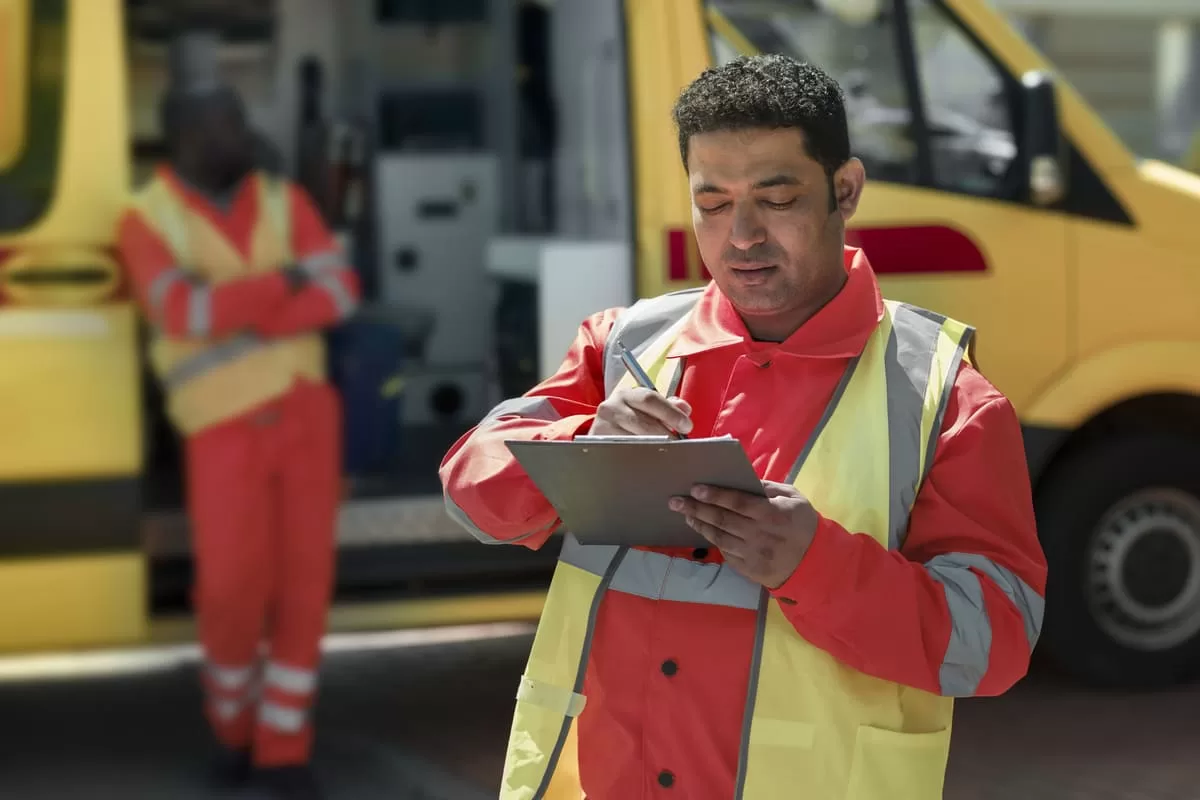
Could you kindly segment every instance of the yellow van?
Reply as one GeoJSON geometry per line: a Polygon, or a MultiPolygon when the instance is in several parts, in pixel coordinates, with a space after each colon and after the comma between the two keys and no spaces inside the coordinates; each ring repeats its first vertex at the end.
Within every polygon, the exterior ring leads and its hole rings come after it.
{"type": "MultiPolygon", "coordinates": [[[[867,249],[888,295],[967,320],[979,328],[977,363],[1014,402],[1024,426],[1042,536],[1052,567],[1042,648],[1079,678],[1113,684],[1166,684],[1192,675],[1200,664],[1200,178],[1134,156],[1041,55],[983,0],[554,0],[561,139],[557,161],[560,219],[551,235],[619,239],[630,252],[633,294],[648,296],[696,284],[706,279],[690,231],[690,202],[668,111],[680,89],[704,68],[742,53],[781,52],[826,67],[845,87],[854,150],[866,163],[869,182],[850,240],[867,249]]],[[[135,314],[108,251],[120,199],[130,181],[125,9],[121,0],[0,0],[0,605],[25,610],[0,621],[0,650],[109,644],[152,638],[170,587],[186,583],[186,548],[162,554],[162,529],[140,496],[156,468],[145,459],[153,409],[144,392],[135,314]]],[[[343,566],[356,566],[375,590],[442,575],[453,562],[459,590],[504,585],[507,600],[377,618],[375,624],[533,615],[551,551],[529,560],[450,540],[403,539],[385,560],[382,551],[352,547],[355,535],[425,526],[438,496],[384,491],[343,519],[343,566]]],[[[327,50],[345,59],[366,51],[335,31],[327,50]]],[[[433,468],[445,445],[428,445],[433,468]]],[[[355,584],[354,569],[343,570],[343,588],[355,584]]]]}
{"type": "Polygon", "coordinates": [[[1193,675],[1200,662],[1200,274],[1195,262],[1200,243],[1200,179],[1171,166],[1134,157],[1080,97],[1006,20],[983,0],[680,0],[668,3],[628,3],[638,188],[639,294],[656,294],[702,277],[693,246],[685,245],[691,214],[675,138],[664,117],[678,88],[713,63],[741,54],[779,52],[823,66],[844,85],[854,150],[866,163],[868,184],[849,239],[867,250],[887,295],[967,320],[978,328],[977,361],[986,375],[1011,399],[1023,420],[1041,535],[1051,566],[1042,649],[1079,678],[1110,684],[1165,684],[1193,675]]]}

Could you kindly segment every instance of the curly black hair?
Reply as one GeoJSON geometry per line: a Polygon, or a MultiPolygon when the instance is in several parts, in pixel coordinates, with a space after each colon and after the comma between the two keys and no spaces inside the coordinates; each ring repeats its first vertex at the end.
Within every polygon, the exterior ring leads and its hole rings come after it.
{"type": "Polygon", "coordinates": [[[689,142],[692,136],[705,133],[756,128],[797,128],[803,133],[808,155],[822,165],[827,175],[832,176],[850,157],[849,134],[842,90],[835,80],[818,67],[776,54],[749,57],[744,56],[706,70],[682,91],[673,109],[683,164],[687,167],[689,142]]]}

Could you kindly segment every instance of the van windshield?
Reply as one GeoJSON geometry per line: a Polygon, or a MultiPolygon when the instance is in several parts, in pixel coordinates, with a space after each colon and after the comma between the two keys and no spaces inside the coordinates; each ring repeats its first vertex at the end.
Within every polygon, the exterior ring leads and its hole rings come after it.
{"type": "Polygon", "coordinates": [[[19,232],[35,224],[48,210],[53,197],[58,172],[64,86],[65,52],[66,0],[0,0],[0,235],[19,232]]]}

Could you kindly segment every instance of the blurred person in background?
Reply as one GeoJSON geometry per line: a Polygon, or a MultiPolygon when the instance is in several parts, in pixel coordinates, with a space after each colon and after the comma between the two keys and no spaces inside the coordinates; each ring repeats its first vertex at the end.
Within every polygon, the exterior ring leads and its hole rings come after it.
{"type": "Polygon", "coordinates": [[[136,195],[120,222],[119,249],[151,331],[151,363],[166,395],[169,418],[185,440],[188,505],[197,575],[194,597],[204,658],[205,712],[219,745],[213,780],[228,787],[254,780],[279,798],[317,798],[321,793],[309,765],[313,734],[310,712],[316,687],[319,656],[334,581],[335,521],[340,495],[340,402],[325,378],[321,330],[346,318],[357,307],[357,280],[304,190],[256,165],[257,143],[239,96],[216,78],[214,41],[193,35],[176,44],[173,81],[162,103],[162,121],[170,157],[136,195]]]}
{"type": "Polygon", "coordinates": [[[845,245],[845,231],[865,188],[864,164],[852,156],[842,92],[827,73],[781,56],[737,59],[705,72],[682,92],[674,112],[701,257],[714,278],[708,285],[596,313],[583,323],[559,371],[523,396],[505,401],[452,447],[440,467],[448,512],[481,541],[539,548],[562,526],[557,514],[509,451],[505,440],[569,440],[578,434],[732,436],[741,442],[764,484],[764,496],[697,485],[688,496],[662,500],[710,544],[696,549],[587,546],[567,535],[520,686],[501,791],[501,798],[845,798],[919,800],[942,797],[955,697],[1001,695],[1025,674],[1041,627],[1046,565],[1037,534],[1020,426],[1011,403],[970,364],[973,328],[935,313],[883,300],[866,252],[845,245]],[[639,356],[663,394],[632,384],[613,344],[618,338],[639,356]]]}

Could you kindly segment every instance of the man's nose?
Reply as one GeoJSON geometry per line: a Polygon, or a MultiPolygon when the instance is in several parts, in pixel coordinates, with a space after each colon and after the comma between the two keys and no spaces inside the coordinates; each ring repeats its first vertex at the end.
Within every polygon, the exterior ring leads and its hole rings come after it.
{"type": "Polygon", "coordinates": [[[763,243],[766,239],[766,231],[752,202],[743,202],[735,205],[733,223],[729,238],[730,244],[741,250],[748,250],[755,246],[763,243]]]}

